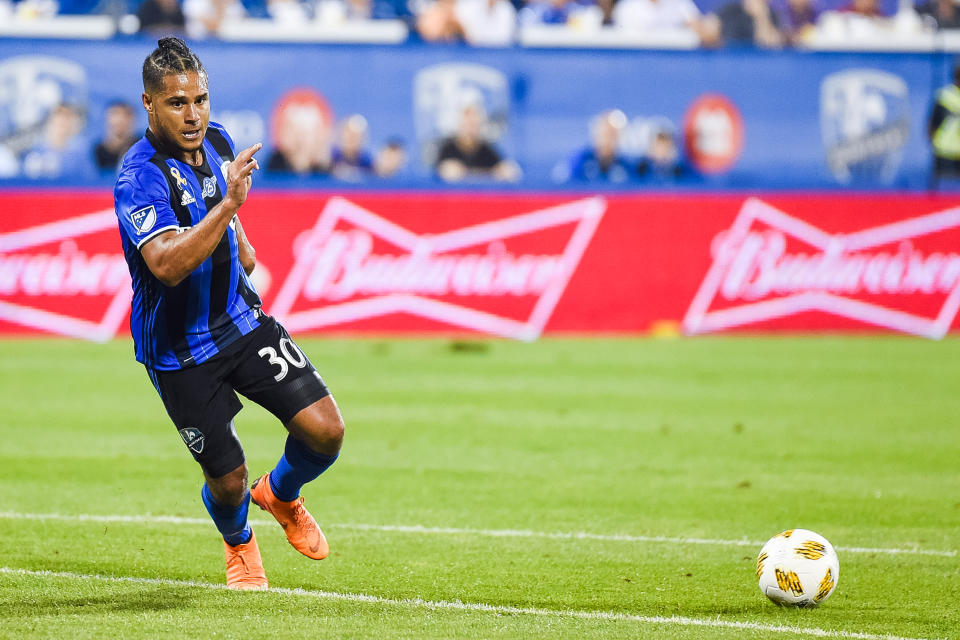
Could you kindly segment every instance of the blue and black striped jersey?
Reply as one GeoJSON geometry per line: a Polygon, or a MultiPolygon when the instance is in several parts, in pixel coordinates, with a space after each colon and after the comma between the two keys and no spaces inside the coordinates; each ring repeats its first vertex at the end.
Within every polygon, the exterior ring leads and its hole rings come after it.
{"type": "Polygon", "coordinates": [[[221,125],[210,122],[203,144],[203,166],[194,167],[164,154],[150,130],[125,155],[114,191],[115,208],[125,257],[132,277],[133,296],[131,315],[131,330],[135,345],[136,359],[151,369],[176,370],[204,362],[259,325],[261,300],[239,261],[237,235],[232,221],[212,255],[178,285],[170,288],[159,281],[147,267],[139,249],[163,231],[175,230],[181,232],[198,223],[223,197],[226,187],[223,173],[227,164],[234,159],[235,149],[232,141],[221,125]]]}

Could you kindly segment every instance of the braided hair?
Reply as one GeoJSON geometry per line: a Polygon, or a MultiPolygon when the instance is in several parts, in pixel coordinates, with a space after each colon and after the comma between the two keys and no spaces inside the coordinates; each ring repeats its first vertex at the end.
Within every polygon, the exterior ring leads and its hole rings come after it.
{"type": "Polygon", "coordinates": [[[163,88],[163,80],[165,76],[173,74],[182,74],[190,71],[194,71],[206,77],[206,71],[196,54],[190,50],[183,40],[175,37],[164,37],[158,41],[158,46],[144,61],[142,72],[143,84],[145,92],[152,93],[163,88]]]}

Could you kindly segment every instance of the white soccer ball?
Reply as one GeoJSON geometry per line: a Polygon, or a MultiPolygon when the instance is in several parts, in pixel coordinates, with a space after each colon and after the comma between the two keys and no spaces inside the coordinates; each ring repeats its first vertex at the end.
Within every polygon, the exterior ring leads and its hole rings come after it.
{"type": "Polygon", "coordinates": [[[833,547],[822,535],[803,529],[791,529],[774,536],[762,548],[757,560],[757,576],[760,590],[776,604],[803,607],[817,606],[828,598],[835,590],[839,577],[839,559],[833,547]]]}

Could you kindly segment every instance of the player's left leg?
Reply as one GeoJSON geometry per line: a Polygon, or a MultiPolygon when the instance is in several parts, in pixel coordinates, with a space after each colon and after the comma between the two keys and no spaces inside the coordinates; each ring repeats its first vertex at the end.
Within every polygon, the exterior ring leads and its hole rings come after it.
{"type": "Polygon", "coordinates": [[[339,454],[344,435],[344,424],[337,405],[332,396],[328,395],[299,412],[285,425],[289,433],[285,447],[285,452],[270,475],[271,487],[278,498],[285,501],[293,501],[298,497],[301,487],[315,479],[334,463],[339,454]]]}
{"type": "Polygon", "coordinates": [[[256,481],[251,489],[251,499],[256,504],[273,515],[283,528],[291,545],[303,554],[313,559],[322,559],[330,553],[325,536],[313,517],[304,506],[300,491],[305,484],[317,478],[336,461],[344,435],[344,425],[338,408],[332,396],[328,395],[298,412],[286,425],[289,432],[286,440],[284,453],[273,470],[256,481]]]}
{"type": "Polygon", "coordinates": [[[267,409],[281,421],[288,431],[283,453],[274,469],[256,480],[250,490],[251,501],[271,513],[283,527],[289,542],[299,551],[312,559],[322,559],[330,552],[327,542],[315,520],[304,507],[300,491],[303,485],[315,479],[332,465],[338,456],[344,433],[344,424],[337,405],[314,367],[284,329],[271,318],[267,318],[259,328],[249,350],[229,379],[236,390],[267,409]]]}

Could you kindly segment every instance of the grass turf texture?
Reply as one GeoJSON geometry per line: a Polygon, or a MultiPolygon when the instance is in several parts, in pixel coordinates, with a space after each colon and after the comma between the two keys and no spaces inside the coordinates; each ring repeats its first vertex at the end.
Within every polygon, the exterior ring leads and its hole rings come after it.
{"type": "MultiPolygon", "coordinates": [[[[145,637],[672,638],[812,638],[810,629],[916,638],[959,636],[960,569],[957,556],[843,552],[838,590],[819,610],[778,609],[759,593],[753,576],[760,543],[786,527],[818,530],[839,547],[958,549],[960,545],[959,339],[932,342],[896,337],[778,339],[737,337],[687,340],[546,340],[531,344],[500,342],[300,340],[334,391],[347,421],[347,439],[339,462],[303,493],[331,541],[332,557],[316,564],[289,548],[280,528],[251,507],[271,587],[377,596],[390,601],[372,602],[290,593],[234,593],[187,583],[223,584],[222,544],[199,499],[200,475],[126,341],[97,345],[50,339],[0,343],[0,568],[66,573],[45,575],[0,572],[0,638],[145,637]],[[385,530],[383,525],[757,540],[757,546],[508,536],[385,530]],[[178,523],[19,518],[25,514],[169,515],[198,520],[178,523]],[[657,616],[762,625],[754,630],[650,621],[657,616]],[[497,611],[428,607],[405,600],[415,599],[508,607],[497,611]],[[576,618],[549,612],[619,612],[643,619],[576,618]],[[118,582],[75,575],[156,579],[160,582],[118,582]],[[769,629],[778,625],[802,629],[793,633],[769,629]],[[542,609],[521,614],[509,607],[542,609]]],[[[266,412],[248,402],[236,421],[253,478],[272,467],[282,449],[284,430],[266,412]]]]}

